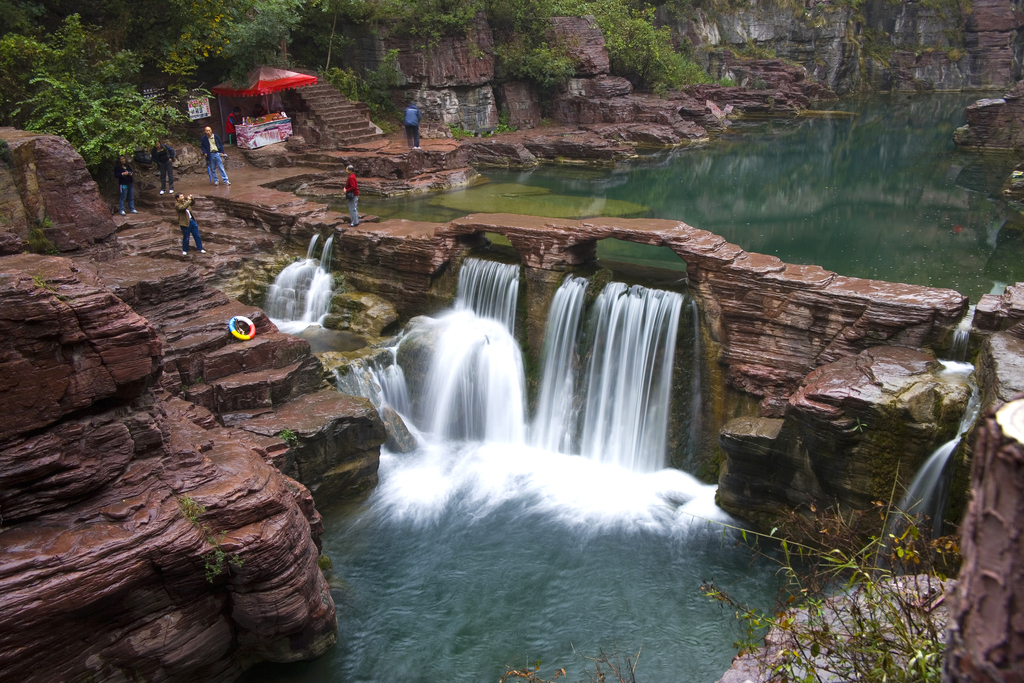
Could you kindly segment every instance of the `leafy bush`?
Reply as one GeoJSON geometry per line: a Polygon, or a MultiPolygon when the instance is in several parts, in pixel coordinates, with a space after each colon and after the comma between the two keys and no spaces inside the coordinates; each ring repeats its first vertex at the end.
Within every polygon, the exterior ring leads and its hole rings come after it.
{"type": "MultiPolygon", "coordinates": [[[[778,608],[771,614],[738,603],[709,581],[701,587],[707,596],[734,610],[745,634],[737,644],[741,651],[753,655],[763,675],[770,681],[813,683],[838,680],[853,680],[870,683],[941,681],[945,617],[936,609],[947,587],[942,567],[953,567],[958,560],[958,549],[951,539],[924,540],[912,518],[902,518],[899,531],[890,530],[862,545],[855,542],[858,534],[841,514],[831,512],[805,519],[807,533],[818,527],[824,545],[781,541],[782,567],[789,582],[778,608]]],[[[744,530],[743,539],[756,536],[744,530]]],[[[758,542],[770,537],[756,534],[758,542]]],[[[887,516],[882,525],[889,530],[887,516]]]]}
{"type": "Polygon", "coordinates": [[[101,164],[117,154],[144,147],[157,137],[167,135],[167,124],[184,119],[184,115],[172,106],[144,98],[132,84],[139,72],[135,54],[125,51],[114,51],[97,35],[85,29],[76,14],[66,19],[61,28],[45,43],[18,36],[7,36],[0,40],[0,67],[20,65],[18,72],[5,74],[3,78],[12,85],[13,93],[4,93],[4,106],[13,107],[5,113],[10,123],[30,130],[63,136],[81,154],[90,170],[95,173],[101,164]]]}
{"type": "Polygon", "coordinates": [[[708,83],[713,81],[702,67],[677,51],[673,45],[669,27],[655,27],[655,8],[645,3],[628,4],[618,0],[556,0],[553,7],[558,14],[573,16],[594,15],[604,35],[611,62],[612,73],[626,77],[642,87],[658,92],[688,84],[708,83]]]}
{"type": "Polygon", "coordinates": [[[391,98],[390,90],[400,85],[400,73],[398,67],[398,50],[390,50],[385,55],[377,69],[368,71],[363,77],[351,69],[331,68],[322,75],[330,84],[337,88],[350,100],[363,102],[367,104],[374,120],[381,120],[396,116],[398,112],[391,98]]]}

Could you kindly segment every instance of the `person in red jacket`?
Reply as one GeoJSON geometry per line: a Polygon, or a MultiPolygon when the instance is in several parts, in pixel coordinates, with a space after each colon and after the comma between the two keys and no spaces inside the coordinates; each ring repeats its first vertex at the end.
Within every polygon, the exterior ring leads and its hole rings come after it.
{"type": "Polygon", "coordinates": [[[236,137],[236,126],[242,124],[241,108],[236,106],[228,116],[226,122],[226,132],[228,139],[228,144],[237,146],[236,137]]]}
{"type": "Polygon", "coordinates": [[[358,201],[359,191],[353,165],[348,165],[346,170],[349,174],[344,190],[350,213],[350,222],[353,227],[359,224],[358,201]]]}

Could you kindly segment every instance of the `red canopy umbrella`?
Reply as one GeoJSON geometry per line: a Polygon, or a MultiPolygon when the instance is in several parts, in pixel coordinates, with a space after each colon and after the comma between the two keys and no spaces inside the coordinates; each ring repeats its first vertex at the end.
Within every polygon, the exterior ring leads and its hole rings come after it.
{"type": "Polygon", "coordinates": [[[237,88],[230,81],[222,83],[212,88],[212,93],[233,97],[247,97],[264,95],[284,90],[317,84],[317,77],[300,73],[268,67],[261,67],[250,75],[249,83],[246,88],[237,88]]]}

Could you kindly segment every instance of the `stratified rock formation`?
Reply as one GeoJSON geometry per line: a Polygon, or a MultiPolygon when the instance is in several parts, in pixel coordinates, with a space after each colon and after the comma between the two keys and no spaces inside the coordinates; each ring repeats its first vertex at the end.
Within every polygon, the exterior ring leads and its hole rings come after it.
{"type": "Polygon", "coordinates": [[[846,94],[860,90],[950,90],[1008,86],[1021,78],[1024,48],[1020,38],[1024,17],[1019,0],[982,0],[966,6],[954,3],[870,2],[856,8],[825,3],[800,3],[784,7],[777,5],[722,5],[699,9],[681,17],[663,16],[678,35],[686,37],[698,50],[711,51],[711,72],[713,77],[731,77],[739,83],[745,75],[731,68],[727,58],[717,52],[772,51],[776,57],[803,65],[813,77],[837,93],[846,94]]]}
{"type": "Polygon", "coordinates": [[[10,168],[0,159],[0,255],[20,253],[29,249],[29,230],[38,229],[56,253],[88,253],[95,258],[111,258],[116,252],[115,226],[109,209],[102,200],[82,158],[66,140],[57,136],[33,133],[9,128],[0,128],[0,137],[10,149],[13,164],[10,168]]]}
{"type": "Polygon", "coordinates": [[[1017,86],[1000,98],[989,98],[978,100],[966,109],[967,123],[954,131],[953,139],[959,147],[969,150],[1024,150],[1024,81],[1020,81],[1017,86]]]}
{"type": "MultiPolygon", "coordinates": [[[[320,521],[307,489],[269,465],[268,440],[221,426],[181,400],[159,398],[153,391],[162,369],[162,343],[156,329],[107,289],[98,278],[64,258],[19,255],[2,259],[0,369],[0,503],[2,510],[0,581],[0,679],[24,681],[87,680],[228,681],[256,660],[291,661],[322,655],[336,640],[335,608],[317,563],[320,521]]],[[[136,296],[146,298],[145,287],[135,288],[136,296]]]]}
{"type": "Polygon", "coordinates": [[[386,439],[382,423],[367,401],[344,396],[325,384],[322,364],[312,353],[308,341],[280,333],[263,311],[228,298],[222,292],[205,286],[197,268],[181,262],[135,257],[98,265],[97,272],[103,283],[154,325],[163,343],[161,384],[164,390],[187,399],[209,417],[207,422],[252,432],[277,468],[309,488],[318,504],[325,504],[375,485],[380,446],[386,439]],[[235,315],[247,316],[256,324],[256,337],[242,344],[227,332],[227,321],[235,315]],[[287,430],[297,435],[291,445],[277,435],[287,430]]]}
{"type": "Polygon", "coordinates": [[[719,481],[718,502],[725,509],[737,515],[759,517],[781,514],[805,504],[837,505],[843,510],[865,510],[875,501],[890,499],[894,480],[905,486],[936,447],[953,437],[971,391],[962,380],[950,380],[939,373],[940,364],[926,353],[902,347],[876,347],[819,367],[810,373],[790,399],[784,419],[750,417],[733,419],[723,427],[719,441],[727,456],[719,481]]]}

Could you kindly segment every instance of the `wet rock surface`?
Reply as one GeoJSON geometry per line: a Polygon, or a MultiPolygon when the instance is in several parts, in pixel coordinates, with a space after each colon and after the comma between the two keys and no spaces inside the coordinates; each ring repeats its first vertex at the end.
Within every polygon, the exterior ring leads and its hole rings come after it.
{"type": "Polygon", "coordinates": [[[765,519],[802,505],[839,505],[842,510],[866,510],[874,500],[887,500],[897,478],[905,486],[934,449],[955,435],[957,424],[966,407],[971,389],[963,380],[942,376],[938,362],[926,353],[902,347],[877,347],[820,367],[809,374],[789,400],[784,418],[737,418],[724,425],[719,441],[728,458],[719,479],[718,503],[726,510],[741,517],[765,519]]]}
{"type": "MultiPolygon", "coordinates": [[[[26,387],[39,388],[40,364],[32,359],[46,358],[51,375],[63,366],[65,379],[88,370],[90,392],[72,389],[68,401],[48,400],[55,408],[32,421],[12,408],[0,422],[0,489],[5,518],[0,543],[6,561],[0,569],[0,615],[6,627],[0,639],[0,675],[6,680],[43,681],[89,678],[114,680],[126,670],[148,680],[222,681],[236,678],[253,660],[291,661],[319,656],[337,640],[334,605],[317,561],[322,525],[307,489],[269,464],[278,441],[222,427],[210,413],[154,390],[167,337],[102,286],[103,280],[62,258],[4,257],[5,301],[22,298],[20,306],[5,306],[2,357],[8,360],[1,395],[6,400],[26,387]],[[59,326],[37,307],[76,309],[77,326],[69,317],[59,326]],[[53,332],[25,345],[44,321],[53,332]]],[[[113,263],[104,265],[108,275],[135,305],[177,314],[180,319],[219,298],[195,296],[197,307],[173,306],[158,293],[176,288],[140,277],[135,283],[113,263]]],[[[177,280],[189,292],[189,272],[177,280]]]]}

